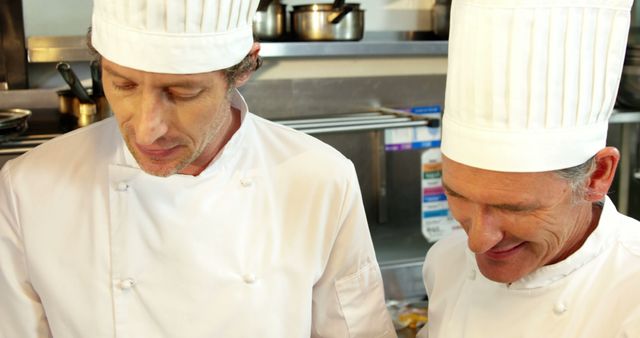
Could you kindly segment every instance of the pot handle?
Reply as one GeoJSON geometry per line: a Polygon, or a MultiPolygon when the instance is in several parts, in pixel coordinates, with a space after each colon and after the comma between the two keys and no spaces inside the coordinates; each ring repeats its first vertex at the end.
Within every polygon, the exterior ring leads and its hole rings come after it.
{"type": "Polygon", "coordinates": [[[332,8],[335,10],[338,9],[342,9],[345,5],[345,0],[334,0],[332,8]]]}
{"type": "Polygon", "coordinates": [[[73,71],[68,63],[64,62],[61,62],[56,65],[58,71],[62,76],[65,81],[69,86],[74,95],[82,102],[93,103],[93,101],[90,97],[80,81],[76,75],[73,71]]]}
{"type": "Polygon", "coordinates": [[[258,6],[257,11],[261,11],[263,12],[267,11],[267,10],[269,6],[273,1],[274,0],[260,0],[258,6]]]}
{"type": "Polygon", "coordinates": [[[353,10],[353,7],[347,4],[347,5],[342,6],[342,7],[339,12],[332,12],[328,17],[329,22],[332,24],[336,24],[340,23],[343,18],[349,13],[353,10]]]}
{"type": "Polygon", "coordinates": [[[93,96],[97,99],[99,97],[104,96],[103,92],[103,88],[101,80],[102,76],[101,75],[101,70],[100,65],[97,60],[93,60],[90,64],[90,68],[92,80],[92,92],[93,96]]]}

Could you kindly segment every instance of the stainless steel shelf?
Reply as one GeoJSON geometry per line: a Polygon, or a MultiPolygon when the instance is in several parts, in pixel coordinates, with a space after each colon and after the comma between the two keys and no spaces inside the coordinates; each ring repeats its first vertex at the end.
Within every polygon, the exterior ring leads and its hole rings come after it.
{"type": "Polygon", "coordinates": [[[286,42],[262,43],[261,56],[266,57],[282,58],[285,57],[329,57],[354,56],[447,56],[448,41],[364,41],[346,42],[286,42]]]}
{"type": "MultiPolygon", "coordinates": [[[[427,40],[408,40],[403,36],[384,34],[373,34],[373,38],[358,41],[320,42],[262,42],[261,55],[266,58],[332,57],[365,56],[446,56],[448,45],[447,41],[427,40]]],[[[28,38],[27,45],[27,54],[29,63],[68,61],[88,61],[94,59],[87,46],[85,36],[33,36],[28,38]]]]}
{"type": "Polygon", "coordinates": [[[639,123],[640,121],[640,112],[630,111],[624,111],[614,110],[612,115],[609,120],[609,123],[617,124],[620,123],[639,123]]]}
{"type": "Polygon", "coordinates": [[[87,45],[85,36],[32,36],[27,39],[27,54],[28,62],[33,63],[43,62],[76,61],[89,61],[94,58],[87,45]]]}

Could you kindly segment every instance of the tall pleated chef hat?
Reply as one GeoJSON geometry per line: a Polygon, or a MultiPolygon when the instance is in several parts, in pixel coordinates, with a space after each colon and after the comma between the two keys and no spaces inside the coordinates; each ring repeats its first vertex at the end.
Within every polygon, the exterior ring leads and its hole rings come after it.
{"type": "Polygon", "coordinates": [[[540,172],[567,168],[581,164],[605,147],[608,123],[615,101],[623,64],[629,28],[632,0],[454,0],[452,6],[446,91],[441,150],[448,158],[463,164],[489,170],[508,172],[540,172]]]}
{"type": "Polygon", "coordinates": [[[177,74],[199,73],[223,69],[239,63],[249,52],[253,43],[252,22],[259,0],[94,0],[92,20],[92,45],[104,57],[122,66],[150,72],[177,74]]]}

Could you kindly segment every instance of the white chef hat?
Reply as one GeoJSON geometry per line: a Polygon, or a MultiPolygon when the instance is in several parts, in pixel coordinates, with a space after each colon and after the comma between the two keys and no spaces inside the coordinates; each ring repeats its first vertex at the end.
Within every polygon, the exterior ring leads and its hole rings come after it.
{"type": "Polygon", "coordinates": [[[632,0],[454,0],[452,6],[447,82],[442,137],[442,152],[450,159],[473,167],[504,172],[538,172],[567,168],[583,163],[605,147],[608,119],[612,111],[622,70],[629,28],[632,0]]]}
{"type": "Polygon", "coordinates": [[[92,45],[104,57],[120,65],[144,71],[177,74],[199,73],[223,69],[239,63],[249,52],[253,43],[252,22],[259,0],[94,0],[92,23],[92,45]]]}

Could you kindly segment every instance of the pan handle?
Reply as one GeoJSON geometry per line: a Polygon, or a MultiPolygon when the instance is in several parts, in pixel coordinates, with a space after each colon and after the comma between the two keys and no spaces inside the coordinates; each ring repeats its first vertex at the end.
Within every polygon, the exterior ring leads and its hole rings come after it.
{"type": "Polygon", "coordinates": [[[9,89],[6,63],[5,52],[2,47],[2,32],[0,29],[0,90],[4,91],[9,89]]]}
{"type": "Polygon", "coordinates": [[[332,6],[334,10],[341,9],[345,6],[345,0],[334,0],[333,5],[334,6],[332,6]]]}
{"type": "Polygon", "coordinates": [[[269,6],[269,5],[275,0],[260,0],[258,6],[257,11],[266,12],[269,6]]]}
{"type": "MultiPolygon", "coordinates": [[[[347,4],[345,5],[343,4],[341,8],[340,7],[336,8],[336,4],[340,1],[336,0],[336,3],[334,3],[333,11],[328,17],[329,22],[332,24],[336,24],[340,23],[345,16],[351,12],[352,12],[353,8],[351,5],[347,4]]],[[[344,3],[345,2],[343,0],[342,3],[344,3]]]]}
{"type": "Polygon", "coordinates": [[[99,97],[104,96],[103,92],[103,88],[101,78],[101,68],[99,63],[96,59],[90,62],[90,68],[92,80],[92,88],[93,92],[92,93],[95,99],[99,97]]]}
{"type": "Polygon", "coordinates": [[[67,62],[61,62],[57,64],[56,68],[62,76],[65,81],[70,87],[74,95],[76,95],[81,102],[86,103],[94,103],[90,97],[80,81],[67,62]]]}

